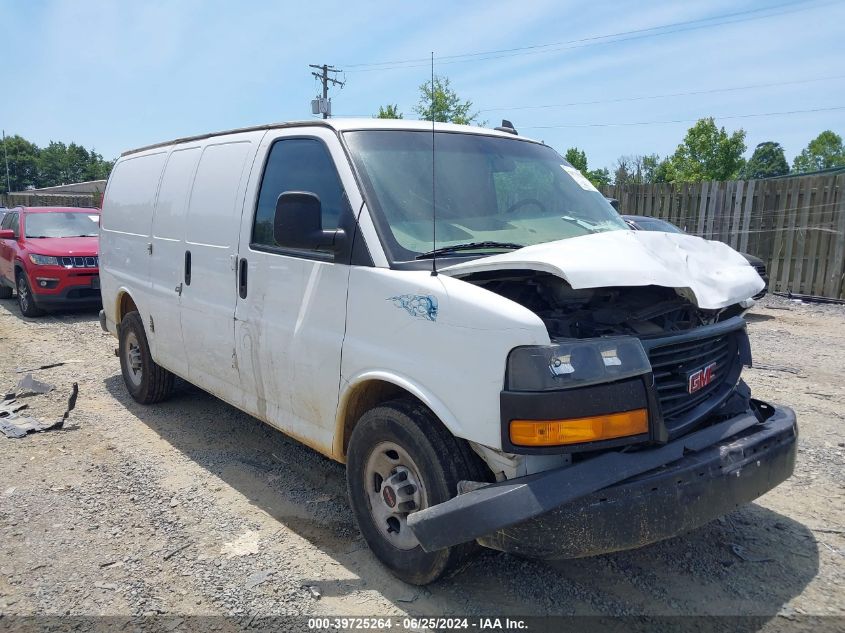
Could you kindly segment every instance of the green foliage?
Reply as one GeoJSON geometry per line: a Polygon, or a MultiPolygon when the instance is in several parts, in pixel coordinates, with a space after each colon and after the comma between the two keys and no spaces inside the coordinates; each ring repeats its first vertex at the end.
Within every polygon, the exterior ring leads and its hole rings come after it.
{"type": "Polygon", "coordinates": [[[571,165],[577,169],[597,188],[609,185],[611,180],[610,172],[605,168],[589,171],[586,153],[575,146],[567,150],[564,157],[571,165]]]}
{"type": "MultiPolygon", "coordinates": [[[[113,161],[105,161],[102,156],[93,149],[87,150],[83,147],[74,143],[51,142],[47,147],[41,148],[17,135],[6,138],[5,149],[8,154],[9,172],[11,191],[21,191],[31,188],[38,188],[107,178],[113,165],[113,161]]],[[[5,156],[0,156],[0,191],[6,193],[5,156]]]]}
{"type": "Polygon", "coordinates": [[[403,119],[403,115],[398,109],[398,105],[394,104],[389,104],[385,106],[379,106],[379,110],[377,115],[373,118],[384,119],[403,119]]]}
{"type": "Polygon", "coordinates": [[[713,117],[700,119],[689,131],[670,159],[672,170],[672,181],[696,182],[708,180],[716,180],[720,181],[736,179],[744,165],[744,160],[742,156],[746,149],[745,142],[745,131],[741,129],[729,135],[724,128],[717,128],[713,117]]]}
{"type": "Polygon", "coordinates": [[[586,153],[576,147],[572,147],[567,150],[564,157],[571,165],[583,173],[587,173],[587,160],[586,153]]]}
{"type": "Polygon", "coordinates": [[[826,130],[813,139],[803,151],[794,159],[793,170],[800,172],[814,171],[834,167],[845,166],[845,149],[842,137],[830,130],[826,130]]]}
{"type": "Polygon", "coordinates": [[[752,156],[746,164],[740,175],[741,178],[747,180],[779,176],[789,173],[789,167],[782,147],[778,142],[768,141],[757,145],[752,156]]]}
{"type": "Polygon", "coordinates": [[[478,112],[471,112],[472,106],[472,101],[462,101],[451,87],[449,79],[444,77],[435,76],[433,90],[431,82],[422,83],[419,88],[420,94],[419,103],[414,109],[421,119],[426,120],[433,120],[437,122],[448,122],[467,125],[473,123],[478,118],[478,112]]]}
{"type": "Polygon", "coordinates": [[[611,179],[611,175],[607,167],[586,172],[585,175],[592,183],[595,187],[600,189],[601,187],[610,185],[611,179]]]}

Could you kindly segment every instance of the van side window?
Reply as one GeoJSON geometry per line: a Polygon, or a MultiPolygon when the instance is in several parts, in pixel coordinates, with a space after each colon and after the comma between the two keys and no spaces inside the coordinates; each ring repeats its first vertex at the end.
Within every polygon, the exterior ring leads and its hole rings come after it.
{"type": "Polygon", "coordinates": [[[277,246],[272,233],[276,204],[280,194],[287,191],[304,191],[316,194],[321,201],[323,230],[337,229],[341,209],[344,205],[344,191],[329,152],[322,142],[316,139],[295,138],[278,140],[272,147],[264,173],[255,216],[251,244],[277,246]]]}

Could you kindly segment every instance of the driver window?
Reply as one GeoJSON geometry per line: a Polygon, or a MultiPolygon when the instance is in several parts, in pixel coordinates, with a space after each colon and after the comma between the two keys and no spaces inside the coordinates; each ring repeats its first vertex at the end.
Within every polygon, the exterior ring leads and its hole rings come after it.
{"type": "Polygon", "coordinates": [[[330,154],[323,142],[312,138],[279,139],[273,146],[267,161],[257,205],[251,242],[255,245],[276,246],[273,234],[273,224],[277,199],[283,193],[289,191],[304,191],[316,194],[320,199],[322,211],[322,225],[324,230],[337,229],[340,214],[344,206],[344,191],[330,154]]]}

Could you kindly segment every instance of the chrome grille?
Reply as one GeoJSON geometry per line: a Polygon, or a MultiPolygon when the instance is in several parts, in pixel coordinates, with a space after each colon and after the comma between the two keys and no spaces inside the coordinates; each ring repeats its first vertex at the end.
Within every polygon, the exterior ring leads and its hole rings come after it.
{"type": "Polygon", "coordinates": [[[98,268],[98,256],[89,256],[85,257],[75,256],[63,256],[57,258],[60,264],[61,265],[67,268],[98,268]]]}

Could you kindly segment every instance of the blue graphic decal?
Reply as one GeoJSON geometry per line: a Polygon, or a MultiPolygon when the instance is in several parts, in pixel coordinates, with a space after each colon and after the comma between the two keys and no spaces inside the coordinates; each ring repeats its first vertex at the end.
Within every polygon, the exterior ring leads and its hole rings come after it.
{"type": "Polygon", "coordinates": [[[410,315],[426,319],[432,321],[436,321],[438,310],[438,302],[436,297],[428,295],[400,295],[386,299],[392,301],[395,306],[405,309],[410,315]]]}

